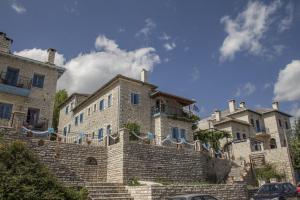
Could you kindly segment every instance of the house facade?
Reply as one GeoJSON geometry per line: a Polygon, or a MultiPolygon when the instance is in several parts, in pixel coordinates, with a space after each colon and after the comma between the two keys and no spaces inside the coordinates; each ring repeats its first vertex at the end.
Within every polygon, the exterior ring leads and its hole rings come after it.
{"type": "Polygon", "coordinates": [[[134,79],[121,75],[116,76],[91,95],[75,94],[70,96],[61,106],[60,110],[59,131],[65,135],[70,137],[73,135],[84,134],[93,139],[100,140],[107,135],[112,135],[116,133],[127,123],[137,123],[141,128],[141,133],[146,136],[148,132],[154,133],[155,137],[158,141],[170,134],[175,138],[183,137],[190,141],[192,140],[192,123],[189,119],[190,113],[183,108],[195,103],[194,101],[189,99],[159,91],[156,86],[147,82],[147,70],[141,71],[141,80],[134,79]]]}
{"type": "Polygon", "coordinates": [[[60,76],[64,73],[64,69],[55,65],[54,62],[56,50],[52,49],[48,49],[48,62],[42,62],[15,55],[10,52],[10,47],[12,43],[12,39],[8,38],[5,33],[0,32],[0,126],[12,126],[12,121],[16,120],[16,118],[19,118],[20,126],[24,125],[34,129],[46,129],[52,125],[53,110],[57,81],[60,76]]]}
{"type": "Polygon", "coordinates": [[[220,141],[223,151],[227,153],[232,160],[240,161],[243,165],[248,163],[255,167],[260,167],[261,164],[271,163],[275,164],[279,172],[284,173],[288,181],[294,182],[294,173],[288,147],[287,138],[286,134],[291,127],[290,120],[290,115],[279,110],[279,102],[273,102],[272,107],[268,108],[251,109],[246,106],[245,102],[241,102],[237,108],[235,100],[230,100],[228,104],[228,109],[222,111],[217,110],[209,117],[200,121],[198,124],[198,128],[202,130],[215,129],[229,132],[232,138],[224,139],[220,141]]]}

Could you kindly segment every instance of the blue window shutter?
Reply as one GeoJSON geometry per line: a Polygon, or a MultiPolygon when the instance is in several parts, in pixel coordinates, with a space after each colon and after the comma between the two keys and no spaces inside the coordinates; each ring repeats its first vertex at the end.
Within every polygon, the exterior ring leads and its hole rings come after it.
{"type": "Polygon", "coordinates": [[[99,129],[98,134],[98,139],[102,139],[103,137],[103,129],[101,129],[103,128],[99,129]]]}
{"type": "Polygon", "coordinates": [[[139,104],[139,96],[140,98],[139,94],[135,94],[135,99],[136,97],[135,102],[135,104],[139,104]]]}
{"type": "Polygon", "coordinates": [[[172,130],[172,136],[174,139],[178,139],[179,137],[179,131],[177,127],[173,127],[172,130]]]}
{"type": "Polygon", "coordinates": [[[83,123],[83,116],[84,116],[82,112],[80,115],[80,123],[83,123]]]}
{"type": "Polygon", "coordinates": [[[185,129],[181,129],[181,138],[187,139],[186,138],[186,136],[185,129]]]}
{"type": "Polygon", "coordinates": [[[6,119],[10,119],[12,110],[12,106],[13,106],[12,104],[0,103],[0,118],[6,119]]]}

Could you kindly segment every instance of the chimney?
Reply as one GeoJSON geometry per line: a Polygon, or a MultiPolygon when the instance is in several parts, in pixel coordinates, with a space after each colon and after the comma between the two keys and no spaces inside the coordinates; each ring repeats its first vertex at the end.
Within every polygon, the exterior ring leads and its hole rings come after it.
{"type": "Polygon", "coordinates": [[[230,100],[228,104],[229,104],[229,111],[230,113],[235,112],[236,108],[235,105],[236,107],[235,102],[235,100],[230,100]]]}
{"type": "Polygon", "coordinates": [[[275,110],[279,110],[279,102],[275,101],[277,102],[273,102],[272,104],[272,108],[275,110]]]}
{"type": "Polygon", "coordinates": [[[246,103],[244,102],[240,102],[239,107],[242,108],[246,108],[246,103]]]}
{"type": "Polygon", "coordinates": [[[0,32],[0,50],[1,52],[10,53],[10,48],[13,41],[13,40],[7,37],[6,34],[7,33],[0,32]]]}
{"type": "Polygon", "coordinates": [[[53,64],[54,64],[56,50],[52,48],[50,48],[47,50],[48,54],[48,63],[53,64]]]}
{"type": "Polygon", "coordinates": [[[141,81],[144,82],[148,82],[148,71],[144,69],[141,71],[141,81]]]}
{"type": "Polygon", "coordinates": [[[220,110],[215,110],[215,118],[217,122],[221,121],[221,114],[220,110]]]}

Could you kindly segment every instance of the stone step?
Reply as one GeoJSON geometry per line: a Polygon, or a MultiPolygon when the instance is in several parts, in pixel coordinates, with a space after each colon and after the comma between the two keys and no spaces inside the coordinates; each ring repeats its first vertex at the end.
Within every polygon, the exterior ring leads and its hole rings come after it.
{"type": "Polygon", "coordinates": [[[129,192],[124,188],[87,188],[89,191],[89,193],[124,193],[129,192]]]}
{"type": "Polygon", "coordinates": [[[126,193],[103,193],[101,194],[89,194],[89,195],[91,198],[95,197],[93,198],[102,197],[108,197],[106,198],[115,197],[124,197],[129,198],[131,197],[130,194],[126,193]]]}
{"type": "Polygon", "coordinates": [[[100,182],[88,182],[85,184],[87,187],[94,186],[104,186],[111,187],[109,186],[115,187],[119,187],[119,186],[123,187],[125,186],[121,183],[114,183],[100,182]]]}

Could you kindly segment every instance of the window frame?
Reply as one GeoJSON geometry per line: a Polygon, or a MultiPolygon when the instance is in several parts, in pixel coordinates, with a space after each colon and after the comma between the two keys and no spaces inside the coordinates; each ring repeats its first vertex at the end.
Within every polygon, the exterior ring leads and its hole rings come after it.
{"type": "Polygon", "coordinates": [[[134,106],[140,105],[141,100],[140,95],[140,93],[136,92],[131,92],[130,97],[131,106],[132,105],[136,105],[134,106]]]}
{"type": "Polygon", "coordinates": [[[0,113],[0,119],[9,120],[10,120],[12,113],[13,108],[13,104],[8,103],[0,102],[0,107],[3,106],[3,110],[2,112],[4,113],[0,113]]]}
{"type": "Polygon", "coordinates": [[[45,80],[45,75],[36,73],[33,74],[32,82],[32,86],[38,88],[44,88],[45,80]],[[40,80],[42,80],[41,84],[40,81],[40,80]],[[39,79],[34,79],[37,78],[39,79]],[[40,79],[41,78],[43,79],[40,79]]]}
{"type": "Polygon", "coordinates": [[[82,123],[83,123],[84,117],[84,113],[82,113],[84,112],[80,113],[79,118],[79,122],[82,123]]]}
{"type": "Polygon", "coordinates": [[[79,116],[76,116],[75,119],[75,123],[74,121],[75,126],[78,126],[79,118],[79,116]]]}
{"type": "Polygon", "coordinates": [[[107,106],[110,107],[112,106],[112,94],[110,94],[108,95],[107,106]]]}
{"type": "Polygon", "coordinates": [[[105,109],[105,104],[104,106],[105,102],[104,99],[101,99],[99,103],[99,110],[102,111],[105,109]]]}

